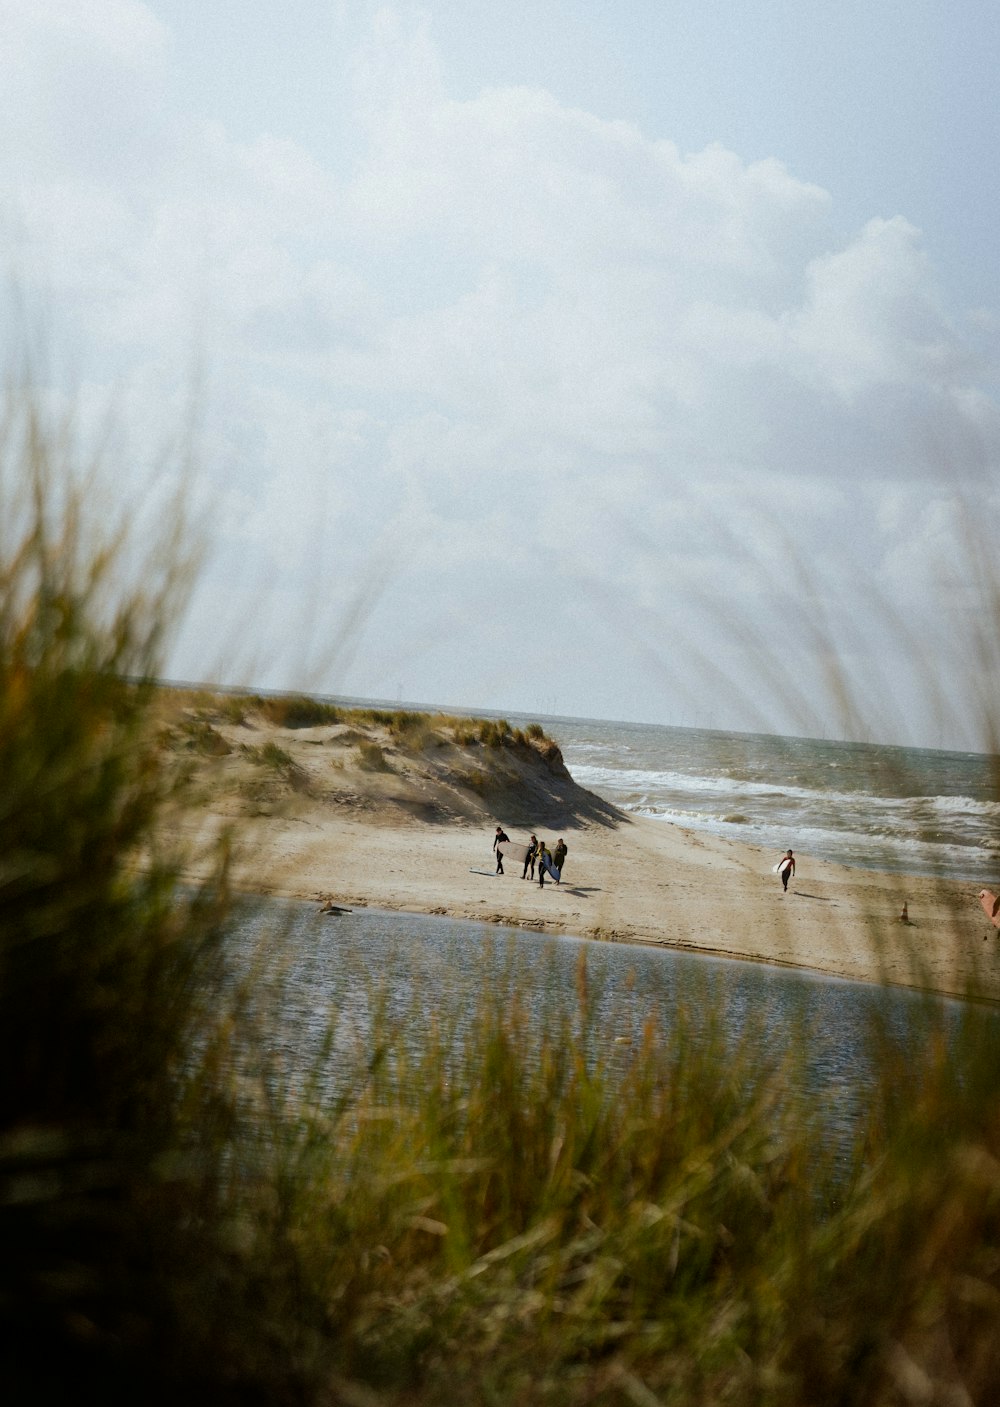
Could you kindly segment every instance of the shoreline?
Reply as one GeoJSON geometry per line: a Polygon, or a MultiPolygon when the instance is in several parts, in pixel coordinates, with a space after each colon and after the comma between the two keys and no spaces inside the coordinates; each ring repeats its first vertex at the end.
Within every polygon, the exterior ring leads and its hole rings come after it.
{"type": "MultiPolygon", "coordinates": [[[[372,913],[402,918],[407,916],[442,919],[445,923],[478,923],[484,926],[506,927],[526,936],[532,934],[542,937],[564,937],[583,942],[614,942],[621,945],[648,948],[721,962],[743,963],[773,968],[837,982],[877,987],[886,986],[918,995],[934,996],[947,1000],[977,1003],[1000,1008],[1000,990],[994,996],[981,991],[955,992],[940,988],[874,976],[849,975],[772,956],[758,956],[731,950],[673,943],[667,939],[655,939],[636,936],[616,939],[596,938],[555,927],[531,923],[517,924],[409,907],[398,908],[359,903],[342,911],[347,914],[372,913]]],[[[237,892],[244,898],[275,899],[314,906],[318,897],[283,890],[240,887],[237,892]]],[[[324,917],[322,905],[317,912],[324,917]]]]}
{"type": "Polygon", "coordinates": [[[494,876],[489,831],[481,826],[378,820],[366,822],[329,814],[320,820],[277,816],[249,821],[243,843],[247,858],[236,869],[238,888],[255,894],[479,922],[532,932],[655,947],[720,959],[756,962],[838,978],[1000,1003],[1000,935],[987,933],[975,891],[961,882],[858,869],[801,856],[786,896],[770,867],[775,857],[768,851],[648,818],[629,817],[616,827],[589,825],[564,832],[570,850],[561,886],[521,881],[520,865],[494,876]],[[910,921],[898,917],[905,901],[910,921]]]}

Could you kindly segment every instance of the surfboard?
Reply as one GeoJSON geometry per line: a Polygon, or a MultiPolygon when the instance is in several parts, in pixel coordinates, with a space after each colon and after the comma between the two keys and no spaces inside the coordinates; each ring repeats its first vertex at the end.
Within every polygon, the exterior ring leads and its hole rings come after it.
{"type": "Polygon", "coordinates": [[[517,862],[523,863],[527,856],[529,846],[524,844],[507,840],[500,842],[498,848],[504,857],[517,862]]]}
{"type": "Polygon", "coordinates": [[[980,892],[979,899],[985,913],[990,919],[994,926],[1000,929],[1000,898],[990,890],[985,889],[980,892]]]}
{"type": "Polygon", "coordinates": [[[792,862],[787,857],[783,857],[778,863],[773,866],[773,873],[777,874],[781,874],[782,872],[792,862]]]}

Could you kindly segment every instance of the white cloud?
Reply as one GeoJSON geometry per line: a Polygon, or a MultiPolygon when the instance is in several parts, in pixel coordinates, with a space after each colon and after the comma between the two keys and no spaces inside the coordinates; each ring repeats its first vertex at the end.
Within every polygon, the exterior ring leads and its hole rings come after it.
{"type": "MultiPolygon", "coordinates": [[[[771,160],[749,162],[717,145],[683,156],[672,142],[563,104],[541,88],[495,87],[459,102],[449,94],[428,27],[383,10],[353,68],[356,127],[330,132],[337,158],[273,132],[236,133],[171,110],[165,98],[170,38],[150,9],[131,0],[76,5],[0,3],[0,17],[16,21],[21,93],[39,131],[14,123],[15,155],[0,165],[4,228],[20,233],[20,275],[47,290],[107,379],[127,376],[133,422],[159,434],[201,353],[208,364],[203,456],[218,508],[210,518],[230,599],[239,600],[238,569],[281,595],[304,581],[356,576],[397,530],[413,549],[397,555],[400,584],[378,621],[383,660],[430,635],[435,610],[446,624],[434,645],[435,669],[469,680],[437,695],[475,700],[481,606],[508,576],[526,601],[574,583],[573,638],[584,660],[587,610],[601,597],[622,611],[622,659],[634,660],[630,621],[684,617],[686,601],[724,602],[736,589],[766,635],[787,584],[773,566],[792,545],[836,610],[860,560],[883,590],[905,601],[911,560],[928,546],[920,495],[945,461],[957,487],[989,478],[1000,456],[1000,422],[987,365],[947,306],[918,233],[904,218],[872,220],[846,243],[833,236],[830,195],[771,160]]],[[[979,349],[993,346],[996,326],[978,319],[979,349]]],[[[574,679],[584,711],[588,678],[582,666],[574,679]]]]}
{"type": "Polygon", "coordinates": [[[0,119],[5,135],[0,165],[15,169],[27,181],[38,175],[119,179],[147,166],[151,157],[150,134],[161,99],[161,83],[169,47],[168,32],[149,7],[136,0],[0,0],[0,26],[4,48],[4,80],[0,88],[0,119]]]}
{"type": "Polygon", "coordinates": [[[960,346],[940,307],[929,264],[917,230],[899,217],[892,220],[872,220],[847,249],[816,257],[808,266],[809,296],[791,321],[793,342],[814,381],[824,383],[848,398],[869,386],[890,383],[933,385],[966,370],[960,346]]]}

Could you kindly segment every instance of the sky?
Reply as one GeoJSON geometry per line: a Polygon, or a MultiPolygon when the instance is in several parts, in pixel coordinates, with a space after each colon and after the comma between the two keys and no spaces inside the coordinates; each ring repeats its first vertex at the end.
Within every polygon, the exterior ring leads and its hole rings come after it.
{"type": "Polygon", "coordinates": [[[26,308],[45,330],[44,391],[72,402],[83,437],[117,418],[114,492],[147,513],[181,483],[205,562],[164,666],[170,677],[540,715],[560,714],[978,748],[1000,678],[989,610],[997,579],[989,529],[1000,499],[1000,262],[997,258],[998,11],[987,3],[646,0],[432,0],[421,6],[344,1],[0,0],[0,253],[6,274],[0,352],[16,361],[26,308]]]}

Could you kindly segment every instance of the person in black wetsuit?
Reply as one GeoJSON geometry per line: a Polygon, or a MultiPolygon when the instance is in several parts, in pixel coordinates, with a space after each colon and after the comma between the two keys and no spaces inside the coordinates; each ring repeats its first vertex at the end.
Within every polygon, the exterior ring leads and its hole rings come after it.
{"type": "Polygon", "coordinates": [[[557,876],[557,882],[561,882],[562,872],[568,850],[564,840],[560,838],[553,853],[553,863],[557,876]]]}
{"type": "Polygon", "coordinates": [[[532,834],[530,839],[525,858],[522,875],[522,879],[530,878],[534,879],[536,857],[538,852],[538,843],[536,835],[532,834]]]}
{"type": "Polygon", "coordinates": [[[502,853],[499,847],[501,843],[509,840],[509,836],[504,831],[498,824],[493,843],[493,848],[496,854],[497,863],[496,874],[504,874],[502,859],[503,859],[502,853]]]}
{"type": "Polygon", "coordinates": [[[795,861],[793,852],[790,848],[786,853],[779,865],[779,873],[781,877],[783,885],[783,890],[787,891],[789,879],[794,876],[795,868],[795,861]]]}

